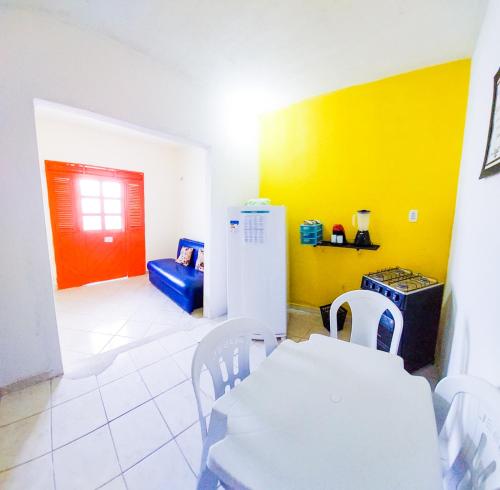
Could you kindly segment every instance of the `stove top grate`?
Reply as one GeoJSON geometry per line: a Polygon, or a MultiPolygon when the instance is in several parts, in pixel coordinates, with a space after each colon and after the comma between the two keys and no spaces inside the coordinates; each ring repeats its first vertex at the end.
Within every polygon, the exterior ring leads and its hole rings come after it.
{"type": "Polygon", "coordinates": [[[398,267],[394,267],[381,270],[367,274],[366,276],[370,278],[397,289],[402,292],[407,292],[425,288],[439,283],[436,279],[427,277],[419,273],[416,273],[410,270],[398,267]]]}

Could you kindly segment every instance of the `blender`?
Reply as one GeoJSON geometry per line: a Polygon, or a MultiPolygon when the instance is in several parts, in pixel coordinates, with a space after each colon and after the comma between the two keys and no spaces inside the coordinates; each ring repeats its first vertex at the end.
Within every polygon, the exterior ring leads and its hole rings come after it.
{"type": "Polygon", "coordinates": [[[353,221],[353,226],[356,226],[356,220],[358,230],[355,237],[354,244],[360,246],[369,246],[372,244],[370,239],[369,230],[368,232],[370,217],[370,211],[364,209],[362,210],[358,210],[353,216],[352,223],[353,221]]]}

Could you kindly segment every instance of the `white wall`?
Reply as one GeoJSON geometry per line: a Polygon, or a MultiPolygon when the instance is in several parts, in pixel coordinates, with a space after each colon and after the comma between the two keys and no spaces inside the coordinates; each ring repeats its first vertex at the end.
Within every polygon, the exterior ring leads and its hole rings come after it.
{"type": "Polygon", "coordinates": [[[478,180],[485,153],[490,118],[493,88],[493,78],[500,65],[500,1],[490,1],[472,61],[470,90],[457,202],[444,312],[442,366],[445,374],[467,373],[485,378],[496,385],[500,384],[500,174],[478,180]]]}
{"type": "Polygon", "coordinates": [[[51,284],[48,245],[46,237],[36,139],[33,100],[37,98],[79,108],[166,134],[177,135],[209,147],[211,168],[210,197],[211,216],[206,246],[205,298],[208,303],[207,313],[212,316],[224,313],[226,308],[225,235],[226,208],[258,194],[257,122],[240,138],[236,122],[225,120],[223,94],[211,94],[201,85],[186,77],[175,67],[166,67],[115,41],[92,32],[62,23],[43,13],[0,6],[0,31],[2,35],[0,46],[0,137],[0,210],[1,249],[0,260],[0,388],[33,376],[50,376],[61,372],[61,365],[51,284]]]}
{"type": "Polygon", "coordinates": [[[176,149],[174,157],[176,162],[177,177],[176,182],[177,192],[176,196],[177,202],[174,209],[178,215],[177,229],[178,237],[185,237],[199,241],[204,242],[207,234],[208,222],[208,215],[206,211],[207,204],[207,190],[209,183],[209,178],[208,173],[204,171],[207,163],[207,157],[206,152],[202,149],[190,147],[176,149]]]}
{"type": "Polygon", "coordinates": [[[36,127],[45,213],[53,284],[57,284],[45,174],[45,159],[102,166],[144,173],[146,260],[175,256],[180,236],[196,237],[203,242],[206,237],[207,206],[206,167],[206,151],[170,142],[148,134],[73,114],[42,105],[35,105],[36,127]]]}

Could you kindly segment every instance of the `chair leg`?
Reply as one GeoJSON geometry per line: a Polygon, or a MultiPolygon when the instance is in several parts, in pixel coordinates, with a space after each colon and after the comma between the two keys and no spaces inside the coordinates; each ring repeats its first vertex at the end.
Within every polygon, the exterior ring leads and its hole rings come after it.
{"type": "Polygon", "coordinates": [[[212,445],[225,437],[227,430],[227,417],[213,409],[211,414],[209,426],[203,446],[198,482],[197,486],[197,490],[203,490],[216,489],[219,481],[218,477],[208,468],[207,463],[209,450],[212,445]]]}
{"type": "Polygon", "coordinates": [[[218,484],[218,480],[217,476],[213,473],[205,466],[204,470],[200,474],[197,485],[197,490],[209,490],[216,489],[218,484]]]}

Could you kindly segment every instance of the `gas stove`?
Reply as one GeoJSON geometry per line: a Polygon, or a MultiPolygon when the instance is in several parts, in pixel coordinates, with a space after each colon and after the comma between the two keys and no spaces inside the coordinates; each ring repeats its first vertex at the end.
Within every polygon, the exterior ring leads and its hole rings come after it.
{"type": "Polygon", "coordinates": [[[388,286],[404,294],[417,290],[433,286],[438,284],[437,280],[412,271],[408,269],[404,269],[399,267],[394,267],[367,274],[365,276],[377,282],[388,286]]]}
{"type": "MultiPolygon", "coordinates": [[[[433,362],[444,285],[436,280],[410,270],[398,267],[394,267],[366,274],[362,277],[361,289],[370,290],[386,297],[396,305],[403,315],[403,331],[398,354],[403,358],[405,367],[410,372],[433,362]]],[[[377,337],[377,346],[379,350],[389,351],[393,331],[394,321],[390,313],[386,310],[380,320],[377,337]]]]}

